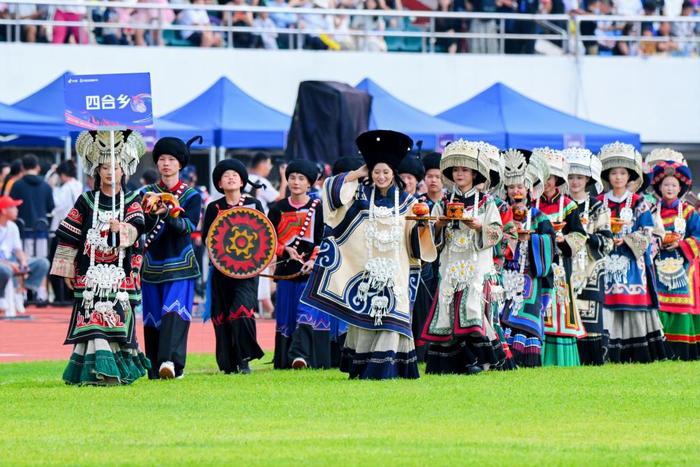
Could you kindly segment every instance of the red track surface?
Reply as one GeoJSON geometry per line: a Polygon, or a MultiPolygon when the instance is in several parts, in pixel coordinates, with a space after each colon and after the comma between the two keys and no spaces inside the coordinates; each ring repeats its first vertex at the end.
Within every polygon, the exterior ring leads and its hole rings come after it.
{"type": "MultiPolygon", "coordinates": [[[[69,308],[58,308],[54,307],[42,308],[28,307],[25,315],[18,315],[25,319],[0,319],[0,362],[11,362],[41,360],[67,360],[70,355],[71,347],[62,345],[68,328],[68,323],[71,311],[69,308]]],[[[188,340],[188,353],[215,353],[215,341],[213,328],[211,322],[202,323],[200,318],[191,323],[188,340]]],[[[274,348],[274,340],[275,324],[274,320],[263,319],[257,321],[257,332],[258,340],[262,348],[266,350],[274,348]]],[[[140,318],[137,322],[137,333],[141,350],[143,350],[143,328],[140,318]]]]}

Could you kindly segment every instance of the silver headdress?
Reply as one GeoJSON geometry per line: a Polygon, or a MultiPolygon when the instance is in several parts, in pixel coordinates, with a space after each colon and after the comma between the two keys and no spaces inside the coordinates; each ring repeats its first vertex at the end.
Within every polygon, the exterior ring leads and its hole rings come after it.
{"type": "MultiPolygon", "coordinates": [[[[562,152],[548,147],[542,147],[533,149],[533,156],[537,156],[541,157],[546,161],[549,171],[550,176],[555,176],[563,180],[563,185],[568,185],[568,175],[569,169],[568,164],[562,152]]],[[[557,184],[562,186],[562,183],[557,184]]]]}
{"type": "Polygon", "coordinates": [[[495,146],[489,143],[481,141],[476,143],[480,155],[485,155],[489,162],[490,168],[490,173],[488,179],[488,184],[489,188],[496,190],[500,187],[503,170],[501,156],[499,149],[495,146]]]}
{"type": "Polygon", "coordinates": [[[608,179],[608,172],[614,168],[626,168],[630,173],[630,181],[641,180],[643,177],[642,156],[633,145],[618,142],[614,142],[603,146],[600,151],[599,156],[602,166],[601,178],[606,186],[608,179]]]}
{"type": "MultiPolygon", "coordinates": [[[[82,131],[76,141],[76,150],[82,162],[84,172],[90,175],[94,175],[95,171],[100,164],[111,163],[110,131],[101,130],[97,131],[82,131]]],[[[134,174],[141,158],[147,149],[141,134],[132,130],[114,131],[114,145],[115,161],[122,169],[125,175],[129,176],[134,174]]]]}
{"type": "Polygon", "coordinates": [[[479,179],[482,178],[488,181],[489,177],[490,165],[488,155],[480,151],[481,142],[473,142],[460,139],[447,145],[444,150],[440,162],[440,169],[443,174],[443,181],[452,182],[450,174],[450,170],[454,167],[466,167],[473,170],[478,174],[476,178],[475,184],[480,183],[479,179]]]}
{"type": "Polygon", "coordinates": [[[663,161],[671,161],[679,163],[683,165],[687,165],[687,162],[682,153],[679,152],[670,148],[658,148],[651,151],[647,156],[645,162],[648,166],[649,171],[653,170],[653,166],[657,163],[663,161]]]}
{"type": "Polygon", "coordinates": [[[602,188],[602,182],[601,178],[602,164],[599,158],[586,148],[567,148],[562,151],[569,165],[569,175],[580,175],[589,177],[588,186],[595,184],[599,192],[602,188]]]}

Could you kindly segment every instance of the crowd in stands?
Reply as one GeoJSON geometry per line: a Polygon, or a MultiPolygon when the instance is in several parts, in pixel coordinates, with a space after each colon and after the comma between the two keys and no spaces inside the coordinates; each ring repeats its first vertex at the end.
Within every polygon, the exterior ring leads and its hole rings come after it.
{"type": "MultiPolygon", "coordinates": [[[[426,46],[420,37],[376,36],[353,35],[351,31],[415,31],[429,28],[428,20],[375,16],[278,13],[226,12],[207,10],[207,5],[215,4],[215,0],[191,0],[192,4],[201,5],[201,9],[177,9],[182,0],[144,0],[149,3],[169,3],[173,9],[99,8],[86,2],[84,6],[47,6],[28,4],[0,4],[0,19],[19,19],[69,21],[90,20],[95,23],[135,24],[154,24],[154,29],[114,27],[99,27],[89,30],[85,27],[23,25],[19,27],[7,26],[0,27],[0,41],[20,40],[25,42],[88,43],[90,33],[98,43],[113,45],[166,45],[279,49],[299,48],[312,49],[388,51],[398,50],[415,51],[425,50],[426,46]],[[198,31],[197,26],[229,26],[251,28],[228,35],[225,31],[198,31]],[[189,29],[159,31],[158,24],[193,26],[189,29]]],[[[700,11],[700,0],[426,0],[420,4],[441,11],[503,13],[528,13],[584,15],[662,15],[670,18],[697,15],[700,11]]],[[[659,54],[689,56],[698,55],[698,43],[683,39],[700,36],[699,23],[599,21],[582,21],[579,34],[594,38],[585,40],[583,45],[587,54],[600,55],[654,55],[659,54]],[[665,38],[651,41],[616,39],[622,36],[665,38]]],[[[218,4],[313,8],[361,9],[382,11],[405,9],[400,0],[219,0],[218,4]]],[[[447,38],[435,38],[432,45],[437,52],[456,53],[499,53],[499,40],[495,38],[447,38]]],[[[435,21],[435,32],[499,33],[500,21],[493,19],[458,20],[438,17],[435,21]]],[[[541,48],[535,40],[506,40],[505,53],[547,53],[547,48],[541,48]]],[[[547,33],[552,31],[532,21],[505,21],[506,32],[520,34],[547,33]]],[[[556,26],[571,29],[573,24],[564,23],[556,26]]],[[[554,47],[566,47],[555,42],[554,47]]]]}

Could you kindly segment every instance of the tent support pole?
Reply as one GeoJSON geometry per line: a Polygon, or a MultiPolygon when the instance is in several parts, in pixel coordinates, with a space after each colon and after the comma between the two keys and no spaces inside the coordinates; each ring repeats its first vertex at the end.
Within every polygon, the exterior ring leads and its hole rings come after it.
{"type": "Polygon", "coordinates": [[[216,164],[216,147],[211,145],[209,152],[209,192],[211,197],[214,194],[215,190],[213,179],[213,171],[216,164]]]}

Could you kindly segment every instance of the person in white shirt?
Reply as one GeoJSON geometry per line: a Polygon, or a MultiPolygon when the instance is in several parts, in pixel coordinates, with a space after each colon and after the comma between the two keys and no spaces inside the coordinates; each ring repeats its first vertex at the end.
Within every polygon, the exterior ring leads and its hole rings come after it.
{"type": "Polygon", "coordinates": [[[256,34],[260,36],[264,49],[271,49],[275,50],[279,48],[277,42],[278,35],[274,21],[269,16],[268,12],[260,12],[254,21],[254,26],[260,31],[256,34]]]}
{"type": "MultiPolygon", "coordinates": [[[[68,160],[61,163],[57,168],[55,172],[59,178],[60,184],[53,188],[53,195],[55,207],[52,213],[50,231],[55,232],[61,222],[68,214],[83,191],[83,185],[76,179],[77,173],[77,169],[74,161],[68,160]]],[[[49,278],[54,295],[54,304],[64,304],[72,301],[72,294],[65,286],[63,278],[53,276],[49,278]]],[[[50,241],[48,261],[52,263],[58,243],[58,238],[54,237],[50,241]]]]}
{"type": "Polygon", "coordinates": [[[51,231],[55,231],[60,223],[67,215],[83,191],[83,185],[76,179],[77,169],[75,164],[71,159],[63,162],[57,167],[56,172],[60,180],[60,185],[53,188],[53,194],[55,207],[52,213],[51,231]]]}
{"type": "MultiPolygon", "coordinates": [[[[46,288],[41,285],[49,270],[49,261],[45,258],[28,258],[23,251],[18,226],[13,222],[17,219],[18,211],[17,206],[22,204],[22,200],[15,200],[6,195],[0,197],[0,312],[4,313],[8,309],[7,297],[4,296],[6,287],[9,280],[16,276],[24,276],[24,288],[37,291],[37,298],[41,301],[45,301],[47,297],[46,288]]],[[[21,313],[24,309],[23,296],[20,291],[16,290],[17,298],[16,307],[21,313]]]]}
{"type": "MultiPolygon", "coordinates": [[[[196,46],[203,47],[219,47],[223,44],[221,36],[212,31],[200,30],[201,31],[189,30],[182,30],[180,32],[183,39],[186,39],[196,46]]],[[[187,9],[182,11],[178,16],[177,23],[182,25],[207,26],[211,24],[207,11],[204,9],[187,9]]],[[[192,0],[192,5],[205,5],[204,0],[192,0]]]]}
{"type": "Polygon", "coordinates": [[[254,192],[250,188],[250,194],[254,196],[260,201],[263,206],[264,212],[267,214],[270,204],[283,198],[286,196],[287,182],[284,174],[286,165],[280,165],[280,185],[279,190],[276,190],[268,179],[273,167],[271,157],[267,154],[258,151],[254,156],[249,169],[249,179],[255,183],[264,185],[264,189],[258,189],[254,192]]]}
{"type": "Polygon", "coordinates": [[[613,2],[614,8],[613,12],[618,15],[625,16],[632,16],[641,15],[643,10],[642,0],[614,0],[613,2]]]}
{"type": "MultiPolygon", "coordinates": [[[[279,190],[275,189],[267,178],[273,168],[271,157],[267,154],[259,152],[254,155],[249,171],[248,179],[254,183],[263,185],[264,188],[253,191],[250,194],[254,196],[261,202],[266,215],[269,209],[269,205],[286,197],[287,187],[287,181],[285,175],[286,165],[282,164],[279,169],[280,171],[280,185],[279,190]]],[[[271,299],[271,279],[260,276],[258,288],[258,293],[259,309],[263,314],[272,315],[274,308],[271,299]]]]}

